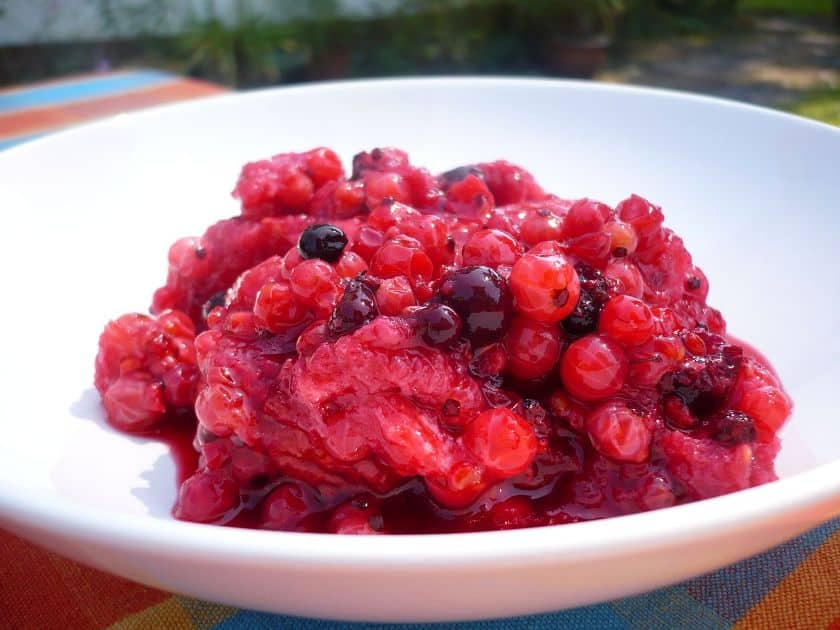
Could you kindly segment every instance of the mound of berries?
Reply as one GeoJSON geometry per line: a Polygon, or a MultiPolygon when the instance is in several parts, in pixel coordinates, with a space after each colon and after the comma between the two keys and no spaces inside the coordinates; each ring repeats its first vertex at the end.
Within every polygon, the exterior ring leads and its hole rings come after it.
{"type": "Polygon", "coordinates": [[[663,225],[662,209],[635,194],[613,207],[590,199],[568,200],[546,193],[526,170],[504,161],[463,166],[438,175],[411,164],[405,152],[387,147],[355,155],[349,177],[335,153],[320,147],[305,153],[288,153],[245,165],[232,195],[241,202],[241,215],[212,225],[201,237],[180,239],[170,248],[167,282],[153,295],[152,315],[128,314],[108,324],[100,339],[95,381],[110,421],[121,430],[150,434],[194,411],[198,465],[182,483],[174,515],[185,520],[286,530],[368,534],[467,531],[557,524],[656,509],[736,491],[772,480],[779,432],[792,406],[770,366],[756,353],[727,337],[722,314],[707,305],[708,282],[677,235],[663,225]]]}

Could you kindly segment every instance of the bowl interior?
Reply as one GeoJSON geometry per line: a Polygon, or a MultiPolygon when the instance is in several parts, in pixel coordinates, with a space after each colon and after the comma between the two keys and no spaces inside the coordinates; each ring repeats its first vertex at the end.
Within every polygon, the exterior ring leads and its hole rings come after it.
{"type": "Polygon", "coordinates": [[[548,190],[567,197],[590,196],[614,204],[634,191],[663,206],[667,224],[680,234],[711,282],[710,303],[722,309],[731,333],[760,349],[774,364],[796,405],[777,464],[782,477],[840,459],[840,434],[834,385],[840,381],[840,336],[834,333],[840,299],[836,245],[840,242],[839,179],[840,131],[799,119],[739,105],[668,93],[576,83],[464,79],[334,84],[230,96],[131,115],[61,134],[0,154],[0,205],[8,222],[0,237],[0,267],[7,305],[2,314],[7,395],[3,399],[0,483],[36,490],[78,504],[169,520],[175,492],[174,465],[163,445],[118,434],[107,428],[91,383],[97,336],[108,318],[148,307],[151,293],[165,278],[167,245],[180,236],[200,233],[209,223],[238,212],[229,194],[242,163],[279,152],[323,145],[335,148],[348,163],[355,151],[382,145],[405,147],[415,162],[437,171],[480,160],[505,158],[528,167],[548,190]]]}

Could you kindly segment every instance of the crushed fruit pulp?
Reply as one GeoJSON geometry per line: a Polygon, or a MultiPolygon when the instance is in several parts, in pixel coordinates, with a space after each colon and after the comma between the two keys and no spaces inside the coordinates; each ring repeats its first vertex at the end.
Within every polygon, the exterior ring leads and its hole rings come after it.
{"type": "Polygon", "coordinates": [[[181,238],[170,247],[167,283],[154,294],[151,315],[127,314],[109,323],[100,338],[94,379],[110,423],[119,429],[168,441],[179,462],[180,489],[174,515],[184,520],[280,530],[362,534],[478,531],[566,523],[656,509],[724,494],[773,480],[779,430],[790,414],[791,402],[764,357],[727,335],[722,314],[707,305],[708,282],[675,233],[663,226],[662,209],[635,194],[613,207],[590,199],[566,200],[545,192],[527,170],[505,161],[472,164],[437,175],[411,164],[406,153],[389,147],[356,154],[349,178],[335,152],[319,148],[245,164],[234,189],[242,214],[210,226],[201,237],[181,238]]]}

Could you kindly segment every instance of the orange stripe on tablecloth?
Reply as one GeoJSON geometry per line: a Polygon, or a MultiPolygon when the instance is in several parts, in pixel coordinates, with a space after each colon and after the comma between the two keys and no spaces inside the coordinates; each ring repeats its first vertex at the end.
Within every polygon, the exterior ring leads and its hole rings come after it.
{"type": "Polygon", "coordinates": [[[41,133],[58,128],[110,115],[166,103],[198,98],[225,92],[224,88],[205,82],[189,79],[176,79],[168,83],[105,97],[68,103],[63,105],[28,109],[21,111],[0,114],[0,137],[26,135],[41,133]]]}
{"type": "Polygon", "coordinates": [[[127,616],[159,603],[168,598],[169,594],[153,589],[82,566],[46,551],[0,529],[0,617],[4,621],[0,626],[22,630],[99,630],[127,616]]]}
{"type": "Polygon", "coordinates": [[[732,628],[737,629],[821,628],[829,628],[837,624],[840,617],[840,531],[836,532],[811,554],[758,603],[743,616],[732,628]]]}

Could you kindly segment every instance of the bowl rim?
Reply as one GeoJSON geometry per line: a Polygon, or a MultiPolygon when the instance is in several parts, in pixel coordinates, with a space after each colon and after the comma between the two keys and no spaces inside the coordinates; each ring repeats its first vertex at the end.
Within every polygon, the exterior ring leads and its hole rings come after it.
{"type": "MultiPolygon", "coordinates": [[[[276,562],[311,569],[345,566],[366,569],[424,570],[444,565],[475,566],[515,566],[556,563],[559,558],[582,559],[613,555],[620,546],[636,552],[710,537],[721,531],[748,530],[790,514],[817,509],[821,520],[840,513],[840,459],[749,489],[680,506],[593,521],[513,530],[463,533],[394,535],[363,537],[256,530],[198,524],[84,506],[42,489],[26,489],[0,479],[0,518],[39,532],[62,532],[62,537],[95,543],[105,540],[114,545],[174,555],[213,555],[220,560],[245,559],[262,562],[276,562]]],[[[416,86],[443,88],[471,86],[586,91],[602,94],[624,93],[742,111],[833,134],[840,140],[840,129],[791,114],[735,101],[673,90],[559,79],[467,76],[332,81],[298,86],[269,88],[153,107],[96,121],[53,133],[0,152],[0,164],[64,138],[162,115],[181,115],[195,108],[226,107],[237,102],[271,97],[276,93],[322,92],[416,86]]]]}

